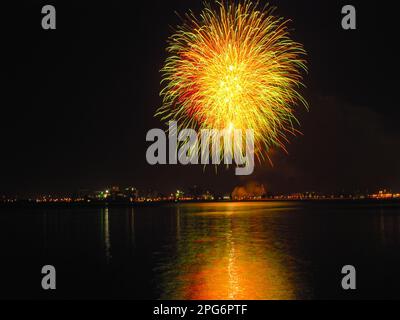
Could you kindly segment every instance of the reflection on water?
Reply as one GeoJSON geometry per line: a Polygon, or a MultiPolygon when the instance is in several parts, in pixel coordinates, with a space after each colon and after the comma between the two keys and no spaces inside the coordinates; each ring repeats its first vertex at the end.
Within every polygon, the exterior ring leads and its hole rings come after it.
{"type": "Polygon", "coordinates": [[[400,241],[400,216],[395,214],[387,214],[387,211],[382,208],[379,211],[379,216],[380,236],[381,244],[386,247],[389,246],[394,246],[399,245],[400,241]]]}
{"type": "Polygon", "coordinates": [[[256,212],[259,206],[239,203],[234,204],[205,204],[180,208],[179,213],[184,210],[188,213],[182,217],[178,214],[177,221],[178,245],[176,258],[162,268],[163,272],[159,275],[161,286],[163,290],[161,298],[170,299],[292,299],[296,298],[290,279],[296,275],[289,274],[280,253],[271,250],[274,236],[268,230],[268,226],[263,226],[258,219],[251,215],[251,211],[256,212]]]}
{"type": "Polygon", "coordinates": [[[37,271],[45,264],[56,265],[58,277],[57,297],[157,299],[311,299],[349,298],[340,286],[342,265],[351,264],[357,266],[357,290],[350,298],[399,298],[400,276],[400,204],[328,202],[319,203],[295,202],[259,202],[255,203],[227,203],[177,204],[129,208],[29,208],[0,212],[0,250],[5,261],[12,261],[7,265],[0,265],[1,274],[9,275],[2,282],[0,296],[36,297],[44,294],[33,280],[37,271]]]}
{"type": "Polygon", "coordinates": [[[104,241],[105,255],[107,263],[110,261],[111,257],[111,244],[110,239],[109,220],[109,208],[104,208],[106,209],[101,209],[101,213],[102,227],[104,231],[103,235],[104,237],[104,241]]]}

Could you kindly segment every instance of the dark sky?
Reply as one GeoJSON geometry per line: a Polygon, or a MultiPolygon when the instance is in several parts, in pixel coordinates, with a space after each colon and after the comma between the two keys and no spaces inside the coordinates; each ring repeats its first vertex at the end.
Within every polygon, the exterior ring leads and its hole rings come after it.
{"type": "Polygon", "coordinates": [[[144,155],[149,144],[144,139],[150,128],[163,128],[163,124],[152,115],[160,104],[160,69],[166,56],[165,50],[166,40],[179,20],[174,11],[183,13],[191,9],[196,13],[202,6],[198,0],[138,1],[110,1],[106,3],[81,1],[15,1],[12,7],[2,4],[2,46],[6,85],[2,87],[1,120],[0,194],[34,195],[46,192],[67,192],[85,188],[96,189],[111,185],[134,185],[141,189],[151,188],[166,191],[196,184],[222,192],[231,191],[234,186],[252,180],[264,183],[268,190],[275,192],[362,190],[388,187],[400,191],[400,140],[398,91],[398,17],[392,1],[380,1],[378,5],[364,1],[269,1],[278,7],[277,13],[292,20],[292,38],[303,43],[308,53],[309,72],[305,79],[308,88],[303,92],[310,104],[310,112],[298,108],[304,135],[293,138],[288,146],[289,156],[275,150],[272,155],[273,168],[267,163],[257,165],[251,177],[235,177],[233,169],[219,168],[217,175],[213,167],[191,166],[149,166],[144,155]],[[351,3],[357,8],[357,31],[341,30],[341,6],[351,3]],[[46,4],[54,4],[57,11],[57,30],[47,32],[41,28],[41,7],[46,4]]]}

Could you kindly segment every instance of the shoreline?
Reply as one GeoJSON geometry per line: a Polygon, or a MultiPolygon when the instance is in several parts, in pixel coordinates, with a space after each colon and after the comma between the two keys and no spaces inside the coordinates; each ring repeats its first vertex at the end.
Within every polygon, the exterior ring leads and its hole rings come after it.
{"type": "Polygon", "coordinates": [[[154,207],[168,205],[195,204],[215,204],[224,203],[228,204],[230,203],[234,204],[245,203],[276,203],[280,202],[299,203],[336,203],[369,204],[400,204],[400,199],[396,198],[390,199],[375,199],[371,198],[363,199],[339,198],[327,198],[323,199],[271,199],[249,200],[196,200],[174,201],[151,201],[135,202],[113,201],[67,202],[48,202],[22,201],[0,203],[0,209],[5,208],[96,208],[119,207],[154,207]]]}

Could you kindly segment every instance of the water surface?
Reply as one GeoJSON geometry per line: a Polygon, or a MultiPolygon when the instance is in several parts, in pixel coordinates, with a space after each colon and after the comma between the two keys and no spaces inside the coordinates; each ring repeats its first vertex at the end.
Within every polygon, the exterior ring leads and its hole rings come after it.
{"type": "Polygon", "coordinates": [[[256,202],[252,203],[217,203],[175,204],[145,207],[73,208],[0,208],[0,222],[1,276],[0,297],[45,298],[112,298],[135,299],[336,299],[365,298],[369,299],[400,298],[400,205],[394,203],[345,202],[256,202]],[[41,291],[41,267],[46,264],[55,265],[57,272],[57,290],[52,292],[41,291]],[[341,289],[341,267],[349,264],[355,266],[357,271],[357,290],[350,292],[341,289]]]}

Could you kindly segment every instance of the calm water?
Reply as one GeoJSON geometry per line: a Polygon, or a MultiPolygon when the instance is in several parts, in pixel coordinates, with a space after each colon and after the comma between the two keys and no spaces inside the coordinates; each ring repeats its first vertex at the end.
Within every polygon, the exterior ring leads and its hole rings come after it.
{"type": "Polygon", "coordinates": [[[0,297],[75,298],[182,299],[269,299],[400,298],[400,204],[330,202],[318,203],[270,202],[266,203],[217,203],[166,205],[155,207],[121,208],[70,208],[0,209],[0,249],[1,256],[0,297]],[[50,293],[41,290],[41,267],[46,264],[55,265],[57,272],[57,290],[50,293]],[[341,289],[341,267],[347,264],[355,265],[357,272],[357,291],[346,292],[341,289]]]}

